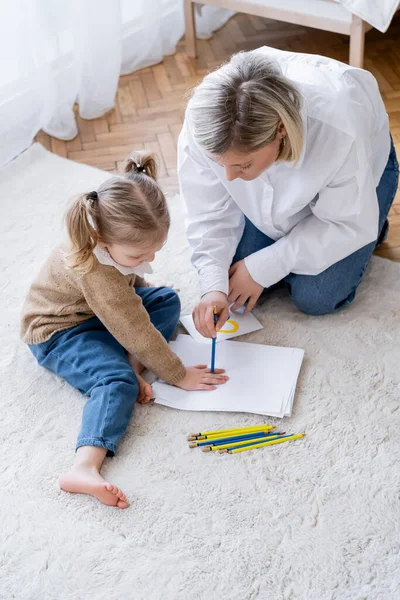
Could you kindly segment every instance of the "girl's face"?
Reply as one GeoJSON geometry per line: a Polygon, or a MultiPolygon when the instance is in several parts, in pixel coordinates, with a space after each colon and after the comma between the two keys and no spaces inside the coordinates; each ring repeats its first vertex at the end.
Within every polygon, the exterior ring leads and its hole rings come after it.
{"type": "Polygon", "coordinates": [[[225,154],[218,156],[211,156],[212,159],[225,169],[225,176],[228,181],[232,181],[238,178],[246,181],[250,181],[255,179],[264,171],[270,167],[278,158],[280,151],[282,136],[286,135],[285,127],[281,126],[278,134],[273,142],[252,153],[238,153],[237,151],[229,150],[225,154]]]}
{"type": "Polygon", "coordinates": [[[144,263],[149,263],[153,261],[156,253],[161,249],[165,242],[165,239],[163,242],[151,245],[133,245],[111,244],[104,244],[99,241],[99,245],[106,248],[114,261],[121,266],[126,267],[135,267],[144,263]]]}

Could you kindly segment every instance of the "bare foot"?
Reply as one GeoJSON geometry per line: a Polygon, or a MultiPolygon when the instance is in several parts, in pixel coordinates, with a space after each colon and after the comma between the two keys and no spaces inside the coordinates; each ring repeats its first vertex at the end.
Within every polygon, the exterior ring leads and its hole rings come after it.
{"type": "Polygon", "coordinates": [[[113,506],[123,509],[128,508],[129,504],[126,500],[125,494],[117,487],[105,481],[95,467],[86,467],[81,465],[77,465],[67,472],[61,475],[59,479],[59,484],[61,489],[68,492],[86,494],[94,496],[101,502],[106,505],[113,506]]]}

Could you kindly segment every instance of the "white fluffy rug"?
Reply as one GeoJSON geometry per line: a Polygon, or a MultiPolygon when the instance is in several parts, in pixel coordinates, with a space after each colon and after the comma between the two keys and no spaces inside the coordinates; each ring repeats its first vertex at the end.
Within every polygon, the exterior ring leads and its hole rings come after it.
{"type": "MultiPolygon", "coordinates": [[[[18,339],[19,313],[25,293],[36,271],[60,236],[62,214],[69,196],[98,186],[109,174],[53,156],[36,144],[1,172],[1,302],[0,519],[0,599],[135,600],[253,600],[327,600],[396,599],[400,598],[399,521],[399,483],[400,265],[374,257],[354,304],[337,316],[308,317],[298,312],[283,291],[274,293],[254,312],[266,329],[247,336],[247,340],[305,348],[305,356],[292,417],[279,422],[286,431],[306,431],[310,435],[303,441],[232,456],[206,454],[187,448],[186,435],[191,431],[261,422],[256,415],[181,412],[155,405],[135,407],[134,418],[116,459],[107,459],[104,474],[125,491],[133,506],[123,511],[105,507],[92,498],[64,493],[57,488],[57,475],[71,464],[84,401],[81,395],[52,374],[38,367],[28,350],[18,339]]],[[[197,298],[196,276],[190,266],[177,197],[171,199],[173,223],[169,244],[157,261],[154,283],[173,283],[180,288],[184,311],[190,310],[197,298]]]]}

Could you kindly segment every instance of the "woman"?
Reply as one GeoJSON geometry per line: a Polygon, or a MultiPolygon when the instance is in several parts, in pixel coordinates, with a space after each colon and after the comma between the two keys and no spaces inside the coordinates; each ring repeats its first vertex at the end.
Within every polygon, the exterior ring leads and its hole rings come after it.
{"type": "Polygon", "coordinates": [[[265,47],[254,51],[238,54],[216,71],[208,75],[194,91],[188,105],[184,127],[179,140],[179,178],[187,212],[187,234],[192,250],[192,260],[199,274],[202,298],[193,315],[197,329],[206,337],[214,337],[213,306],[218,312],[217,331],[225,321],[230,304],[235,311],[247,303],[246,312],[251,311],[263,290],[284,281],[297,308],[308,314],[319,315],[336,311],[351,303],[375,247],[384,240],[388,229],[387,216],[397,190],[398,164],[389,131],[388,120],[375,78],[369,73],[324,57],[280,51],[265,47]]]}

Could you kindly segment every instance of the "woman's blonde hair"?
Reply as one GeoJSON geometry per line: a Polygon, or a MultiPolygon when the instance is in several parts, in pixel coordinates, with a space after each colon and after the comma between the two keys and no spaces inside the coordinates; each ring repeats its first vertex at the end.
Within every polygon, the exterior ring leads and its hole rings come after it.
{"type": "Polygon", "coordinates": [[[204,79],[192,92],[192,96],[188,104],[193,122],[194,137],[207,152],[219,156],[230,150],[245,153],[255,151],[271,143],[276,139],[280,123],[284,124],[287,134],[278,159],[284,161],[298,161],[303,145],[303,125],[300,111],[302,103],[302,96],[292,83],[282,74],[278,66],[260,51],[240,52],[233,56],[230,61],[208,75],[204,79]]]}
{"type": "Polygon", "coordinates": [[[83,194],[74,199],[66,214],[65,220],[71,244],[71,250],[65,257],[67,267],[74,269],[83,275],[90,271],[94,263],[93,251],[99,239],[106,244],[149,245],[161,242],[166,238],[170,223],[170,219],[166,199],[156,181],[157,171],[155,156],[142,152],[134,152],[127,160],[123,174],[106,180],[97,190],[83,194]]]}

